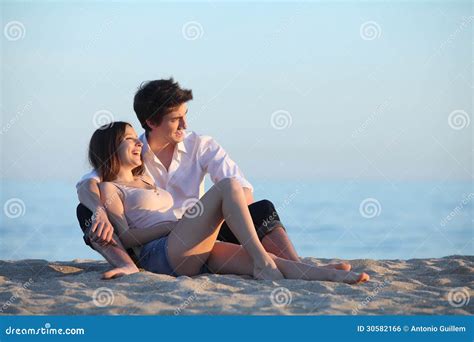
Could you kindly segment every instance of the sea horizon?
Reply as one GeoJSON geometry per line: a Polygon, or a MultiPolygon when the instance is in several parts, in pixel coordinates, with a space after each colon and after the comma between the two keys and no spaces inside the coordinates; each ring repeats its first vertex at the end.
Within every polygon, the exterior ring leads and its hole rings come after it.
{"type": "MultiPolygon", "coordinates": [[[[472,211],[474,195],[470,181],[413,181],[395,182],[358,180],[336,181],[296,181],[252,180],[255,200],[267,199],[273,202],[286,229],[300,256],[307,257],[350,259],[403,259],[441,257],[456,255],[473,255],[472,211]]],[[[78,202],[74,182],[66,181],[26,182],[2,180],[2,201],[4,205],[2,213],[0,259],[10,260],[27,259],[45,259],[51,261],[82,259],[101,260],[101,256],[84,244],[75,213],[78,202]]]]}

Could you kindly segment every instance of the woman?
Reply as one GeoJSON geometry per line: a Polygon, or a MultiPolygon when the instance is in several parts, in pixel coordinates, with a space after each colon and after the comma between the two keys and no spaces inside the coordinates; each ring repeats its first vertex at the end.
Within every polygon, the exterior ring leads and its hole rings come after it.
{"type": "Polygon", "coordinates": [[[178,220],[172,210],[173,200],[170,194],[164,190],[156,187],[151,179],[145,175],[141,154],[142,144],[131,125],[124,122],[117,122],[100,128],[92,136],[89,148],[89,160],[103,180],[100,184],[101,198],[118,235],[125,248],[133,248],[138,256],[140,266],[149,271],[177,276],[182,275],[192,276],[205,272],[229,274],[251,275],[257,279],[277,280],[281,278],[335,281],[353,284],[366,281],[370,278],[366,273],[358,274],[348,271],[314,266],[299,262],[282,259],[266,252],[258,238],[247,206],[242,188],[236,180],[229,178],[221,181],[215,185],[192,207],[178,220]],[[216,241],[219,226],[225,220],[242,245],[216,241]]]}

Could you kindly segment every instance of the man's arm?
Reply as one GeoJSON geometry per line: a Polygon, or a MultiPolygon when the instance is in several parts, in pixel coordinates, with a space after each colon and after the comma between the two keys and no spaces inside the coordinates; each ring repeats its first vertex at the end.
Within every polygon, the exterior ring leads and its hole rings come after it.
{"type": "Polygon", "coordinates": [[[91,241],[95,242],[101,245],[104,245],[109,243],[116,244],[116,242],[112,238],[114,231],[112,226],[107,216],[104,206],[101,202],[99,184],[96,179],[88,179],[80,184],[77,190],[79,201],[90,210],[93,212],[91,224],[88,234],[91,241]]]}
{"type": "Polygon", "coordinates": [[[225,178],[236,178],[242,186],[243,188],[247,203],[249,205],[254,202],[252,185],[244,178],[243,173],[237,165],[220,145],[213,139],[209,137],[204,137],[201,147],[202,148],[199,159],[201,166],[210,176],[214,184],[225,178]]]}
{"type": "Polygon", "coordinates": [[[88,232],[93,248],[103,256],[114,268],[114,269],[104,273],[103,277],[107,279],[114,278],[122,275],[136,273],[138,269],[134,262],[126,251],[117,235],[116,235],[100,200],[100,191],[97,180],[93,179],[88,179],[80,184],[77,188],[77,191],[80,202],[94,213],[92,218],[91,227],[88,232]],[[109,243],[105,242],[109,239],[115,242],[109,243]],[[97,241],[101,241],[100,245],[97,241]]]}

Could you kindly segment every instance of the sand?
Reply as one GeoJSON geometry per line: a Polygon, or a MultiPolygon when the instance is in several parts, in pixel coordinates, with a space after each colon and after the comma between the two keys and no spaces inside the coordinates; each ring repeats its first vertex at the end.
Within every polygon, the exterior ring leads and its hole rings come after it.
{"type": "MultiPolygon", "coordinates": [[[[356,314],[383,315],[466,315],[474,313],[474,256],[451,256],[442,258],[399,260],[350,260],[354,270],[368,272],[372,277],[369,283],[354,286],[339,283],[295,280],[269,281],[258,281],[243,276],[206,274],[195,277],[174,277],[150,273],[145,271],[113,280],[101,280],[101,273],[110,268],[105,261],[85,260],[74,260],[70,262],[50,262],[43,260],[0,261],[0,314],[5,315],[189,315],[201,314],[222,315],[352,315],[356,314]]],[[[305,258],[305,262],[320,264],[338,261],[325,259],[305,258]]]]}

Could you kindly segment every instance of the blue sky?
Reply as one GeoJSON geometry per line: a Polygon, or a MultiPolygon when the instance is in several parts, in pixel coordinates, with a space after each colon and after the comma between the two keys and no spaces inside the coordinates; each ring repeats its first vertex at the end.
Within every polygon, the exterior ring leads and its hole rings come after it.
{"type": "Polygon", "coordinates": [[[130,122],[140,130],[132,106],[134,92],[142,81],[172,76],[184,86],[193,89],[194,99],[189,105],[190,130],[215,137],[250,178],[319,180],[353,178],[391,180],[472,180],[472,94],[472,27],[474,20],[471,2],[386,2],[355,4],[350,2],[286,3],[255,2],[239,3],[165,3],[137,2],[104,3],[44,2],[8,2],[2,2],[1,178],[14,180],[76,179],[87,170],[86,147],[92,133],[97,112],[130,122]]]}

